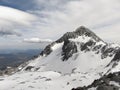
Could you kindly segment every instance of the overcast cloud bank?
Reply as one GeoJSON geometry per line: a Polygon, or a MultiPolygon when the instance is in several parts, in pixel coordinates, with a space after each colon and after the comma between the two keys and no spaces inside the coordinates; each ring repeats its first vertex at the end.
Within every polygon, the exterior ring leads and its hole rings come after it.
{"type": "MultiPolygon", "coordinates": [[[[34,40],[30,39],[34,37],[42,38],[46,39],[44,38],[55,40],[61,36],[66,32],[72,31],[76,29],[78,27],[82,25],[87,27],[91,29],[93,31],[99,36],[103,39],[107,41],[120,43],[120,35],[119,37],[120,29],[120,11],[119,13],[120,7],[120,1],[118,0],[53,0],[33,0],[32,3],[34,2],[34,4],[33,9],[27,9],[23,11],[11,8],[0,6],[0,12],[4,12],[2,13],[0,13],[0,20],[1,18],[0,25],[0,36],[7,35],[11,35],[11,37],[5,38],[6,41],[10,41],[13,43],[17,43],[17,41],[26,41],[33,42],[34,40]],[[13,35],[20,36],[22,36],[19,38],[13,37],[13,35]],[[24,39],[27,38],[27,40],[24,39]]],[[[21,42],[22,45],[25,42],[21,42]]],[[[1,40],[5,40],[2,38],[2,39],[0,38],[1,40]]],[[[30,4],[28,3],[28,5],[32,5],[30,4]]],[[[37,42],[40,40],[36,40],[37,42]]]]}

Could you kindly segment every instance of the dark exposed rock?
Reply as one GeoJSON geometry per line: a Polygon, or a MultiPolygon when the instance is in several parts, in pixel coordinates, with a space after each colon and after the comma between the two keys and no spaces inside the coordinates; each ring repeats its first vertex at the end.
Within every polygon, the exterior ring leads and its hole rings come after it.
{"type": "Polygon", "coordinates": [[[92,84],[86,87],[79,87],[75,89],[75,88],[71,90],[88,90],[90,88],[96,88],[96,90],[119,90],[120,88],[120,87],[117,86],[110,83],[111,81],[119,84],[120,86],[120,72],[115,72],[117,73],[111,73],[107,75],[105,75],[99,79],[94,81],[92,84]]]}
{"type": "Polygon", "coordinates": [[[86,50],[86,49],[89,50],[88,46],[89,47],[93,45],[96,45],[94,44],[96,43],[91,40],[87,42],[86,43],[81,45],[81,51],[86,50]]]}
{"type": "Polygon", "coordinates": [[[102,41],[102,39],[101,39],[93,32],[87,28],[83,26],[82,26],[78,28],[77,28],[75,32],[77,35],[82,36],[80,35],[85,35],[89,37],[91,37],[96,41],[102,41]]]}
{"type": "Polygon", "coordinates": [[[84,85],[84,87],[73,88],[72,90],[87,90],[87,89],[84,85]]]}
{"type": "Polygon", "coordinates": [[[7,67],[5,70],[1,71],[0,72],[0,76],[9,75],[11,75],[18,71],[19,70],[15,67],[7,67]]]}
{"type": "Polygon", "coordinates": [[[49,81],[53,80],[49,78],[44,81],[49,81]]]}
{"type": "Polygon", "coordinates": [[[50,54],[52,51],[51,47],[56,43],[54,42],[52,43],[47,46],[46,47],[40,54],[40,55],[44,56],[42,55],[46,55],[46,56],[50,54]]]}
{"type": "Polygon", "coordinates": [[[87,28],[83,26],[81,26],[78,28],[73,32],[68,32],[64,34],[61,38],[56,41],[58,43],[62,43],[60,42],[67,41],[69,39],[73,38],[77,38],[79,36],[83,36],[84,35],[88,37],[92,37],[95,41],[102,41],[102,39],[100,39],[97,35],[87,28]]]}
{"type": "Polygon", "coordinates": [[[25,68],[26,71],[30,71],[33,67],[34,68],[33,66],[29,66],[25,68]]]}
{"type": "Polygon", "coordinates": [[[113,59],[114,60],[120,60],[120,48],[116,53],[113,59]]]}
{"type": "Polygon", "coordinates": [[[66,41],[71,38],[77,38],[79,36],[73,32],[68,32],[64,34],[61,38],[56,41],[58,43],[62,43],[60,42],[66,41]]]}
{"type": "Polygon", "coordinates": [[[76,53],[77,51],[77,47],[75,43],[76,42],[73,42],[68,40],[66,41],[65,41],[63,46],[62,49],[63,53],[62,51],[63,61],[66,60],[74,54],[72,53],[76,53]]]}
{"type": "Polygon", "coordinates": [[[96,90],[119,90],[119,88],[115,86],[111,85],[107,86],[108,85],[101,85],[99,86],[98,86],[96,90]]]}

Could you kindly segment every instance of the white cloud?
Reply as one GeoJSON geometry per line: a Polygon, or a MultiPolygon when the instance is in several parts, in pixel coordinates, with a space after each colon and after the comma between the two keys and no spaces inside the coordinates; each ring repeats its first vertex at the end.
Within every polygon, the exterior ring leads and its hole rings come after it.
{"type": "Polygon", "coordinates": [[[18,29],[21,29],[22,27],[22,29],[26,27],[28,27],[33,24],[31,22],[36,19],[36,17],[32,15],[22,11],[8,7],[2,6],[0,6],[0,13],[1,11],[0,16],[0,35],[15,35],[19,36],[21,34],[18,33],[18,29]]]}
{"type": "Polygon", "coordinates": [[[55,39],[58,38],[66,32],[71,31],[72,31],[81,25],[83,25],[89,28],[95,32],[104,39],[110,40],[110,38],[113,42],[117,38],[117,41],[120,41],[120,35],[119,37],[120,29],[120,11],[119,13],[120,7],[120,1],[118,0],[66,0],[66,2],[63,1],[65,0],[55,0],[55,3],[53,0],[49,1],[49,6],[48,4],[48,0],[38,0],[37,3],[39,8],[39,5],[43,4],[45,9],[40,10],[37,10],[31,13],[36,13],[40,16],[39,21],[36,25],[37,33],[35,32],[36,35],[41,36],[41,38],[51,38],[55,39]],[[116,23],[117,25],[117,31],[116,28],[116,23]],[[116,38],[113,38],[113,36],[114,35],[116,38]],[[111,34],[113,33],[114,34],[112,36],[111,34]],[[117,33],[114,33],[115,31],[117,33]]]}
{"type": "Polygon", "coordinates": [[[45,39],[35,38],[31,38],[29,39],[25,39],[22,41],[29,43],[51,43],[53,41],[49,39],[45,39]]]}

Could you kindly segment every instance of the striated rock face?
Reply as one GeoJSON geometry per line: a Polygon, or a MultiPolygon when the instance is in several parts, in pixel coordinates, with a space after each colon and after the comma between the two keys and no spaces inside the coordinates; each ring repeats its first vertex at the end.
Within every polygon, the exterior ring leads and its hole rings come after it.
{"type": "Polygon", "coordinates": [[[75,43],[76,42],[72,42],[68,40],[66,41],[65,41],[63,46],[62,49],[62,53],[63,59],[62,57],[63,61],[69,59],[73,54],[77,52],[77,47],[75,43]]]}
{"type": "Polygon", "coordinates": [[[120,50],[119,48],[116,52],[116,53],[113,59],[114,61],[119,60],[120,60],[120,50]]]}

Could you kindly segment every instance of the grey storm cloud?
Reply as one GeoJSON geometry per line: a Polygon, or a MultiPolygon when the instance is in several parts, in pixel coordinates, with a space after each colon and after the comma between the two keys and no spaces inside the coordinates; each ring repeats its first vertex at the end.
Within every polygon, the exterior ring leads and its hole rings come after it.
{"type": "Polygon", "coordinates": [[[19,33],[12,30],[7,30],[1,29],[0,32],[0,36],[5,36],[12,35],[21,36],[23,35],[19,33]]]}

